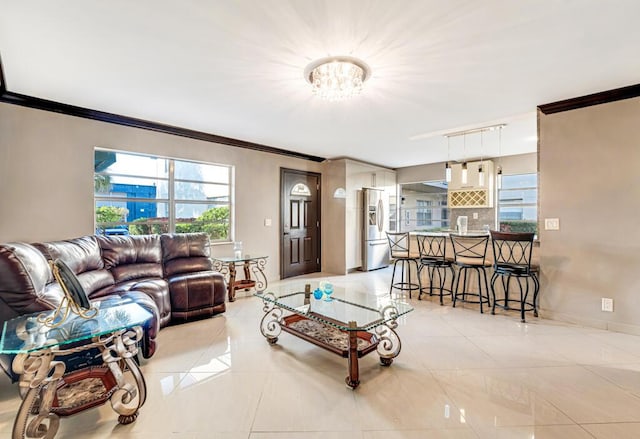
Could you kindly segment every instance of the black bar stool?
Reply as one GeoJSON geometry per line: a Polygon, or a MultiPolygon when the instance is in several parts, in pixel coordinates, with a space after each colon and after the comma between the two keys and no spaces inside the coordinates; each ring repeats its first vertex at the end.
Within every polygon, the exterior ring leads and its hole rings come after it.
{"type": "MultiPolygon", "coordinates": [[[[417,235],[417,240],[420,258],[420,267],[418,275],[420,279],[420,273],[423,269],[427,270],[429,281],[429,295],[433,296],[433,288],[436,272],[438,281],[437,286],[440,298],[440,305],[443,305],[443,295],[451,296],[453,291],[453,285],[455,277],[455,272],[453,268],[453,260],[446,257],[446,234],[431,233],[417,235]],[[451,271],[451,280],[449,289],[445,288],[447,273],[447,269],[451,271]]],[[[425,288],[420,290],[419,300],[421,297],[425,288]]]]}
{"type": "Polygon", "coordinates": [[[390,255],[393,260],[393,272],[391,281],[390,294],[396,289],[402,291],[408,291],[410,299],[412,290],[422,291],[419,273],[418,257],[411,256],[410,247],[410,237],[408,232],[400,233],[390,232],[386,232],[390,249],[390,255]],[[417,278],[417,283],[412,282],[411,269],[411,264],[415,265],[415,271],[417,278]],[[399,262],[401,274],[399,283],[396,279],[396,269],[399,262]],[[407,281],[405,281],[405,270],[407,274],[407,281]]]}
{"type": "Polygon", "coordinates": [[[492,243],[494,255],[494,272],[491,279],[491,286],[493,298],[492,314],[495,314],[496,302],[501,302],[503,309],[514,309],[509,307],[509,302],[518,302],[521,316],[521,322],[525,323],[525,311],[533,311],[534,316],[538,318],[537,303],[537,298],[539,290],[539,281],[537,275],[538,267],[531,264],[534,233],[520,233],[491,231],[492,243]],[[509,298],[509,285],[512,277],[517,279],[520,295],[520,300],[509,298]],[[501,279],[505,298],[496,299],[495,284],[499,276],[501,279]],[[533,301],[527,302],[529,292],[529,278],[533,281],[534,288],[533,301]]]}
{"type": "Polygon", "coordinates": [[[458,274],[453,297],[453,308],[458,300],[468,303],[476,303],[480,305],[480,312],[483,313],[483,304],[491,305],[486,272],[486,268],[491,266],[490,262],[486,261],[486,253],[490,236],[489,234],[480,234],[476,235],[468,234],[457,234],[451,233],[450,238],[454,252],[454,265],[458,267],[458,274]],[[467,292],[467,277],[469,270],[476,271],[478,278],[478,293],[467,292]],[[460,279],[463,279],[463,291],[459,292],[460,279]],[[477,300],[469,300],[466,296],[477,297],[477,300]],[[484,296],[482,286],[481,277],[484,281],[484,296]]]}

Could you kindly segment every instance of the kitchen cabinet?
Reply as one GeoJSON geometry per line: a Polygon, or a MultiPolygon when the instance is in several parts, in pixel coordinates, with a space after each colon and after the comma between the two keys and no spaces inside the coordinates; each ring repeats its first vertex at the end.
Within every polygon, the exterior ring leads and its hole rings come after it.
{"type": "Polygon", "coordinates": [[[467,162],[467,183],[462,183],[462,164],[458,163],[451,165],[452,175],[451,181],[448,185],[448,208],[464,208],[477,207],[492,208],[494,204],[495,181],[494,166],[492,161],[485,160],[485,161],[467,162]],[[479,169],[481,164],[484,172],[484,181],[481,186],[479,169]]]}

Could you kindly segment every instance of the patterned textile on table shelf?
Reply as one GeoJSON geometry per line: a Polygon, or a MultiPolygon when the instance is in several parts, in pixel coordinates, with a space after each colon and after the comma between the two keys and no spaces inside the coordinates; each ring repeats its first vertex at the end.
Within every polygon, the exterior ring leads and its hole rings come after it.
{"type": "MultiPolygon", "coordinates": [[[[348,332],[339,329],[313,320],[305,319],[290,323],[288,326],[300,332],[311,336],[321,341],[341,349],[348,350],[349,336],[348,332]]],[[[372,344],[365,339],[358,337],[358,350],[363,350],[372,344]]]]}

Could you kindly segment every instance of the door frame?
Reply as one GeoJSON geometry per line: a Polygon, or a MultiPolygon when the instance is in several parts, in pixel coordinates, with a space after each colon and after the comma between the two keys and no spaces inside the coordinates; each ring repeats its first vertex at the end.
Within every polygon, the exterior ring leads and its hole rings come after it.
{"type": "Polygon", "coordinates": [[[280,197],[279,232],[280,236],[279,245],[279,254],[280,252],[279,265],[280,279],[285,279],[284,274],[284,260],[285,256],[284,247],[284,216],[285,212],[284,193],[284,175],[287,173],[298,174],[306,176],[313,176],[318,178],[318,184],[317,191],[318,195],[317,220],[319,225],[317,233],[317,251],[319,268],[317,272],[322,271],[322,254],[321,250],[322,246],[322,242],[321,238],[322,234],[322,175],[321,173],[281,167],[280,170],[280,197]]]}

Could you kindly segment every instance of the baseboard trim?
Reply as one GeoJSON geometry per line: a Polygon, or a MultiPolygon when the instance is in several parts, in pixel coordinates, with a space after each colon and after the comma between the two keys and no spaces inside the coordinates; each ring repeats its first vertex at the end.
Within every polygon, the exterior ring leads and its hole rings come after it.
{"type": "Polygon", "coordinates": [[[623,333],[634,335],[640,335],[640,325],[636,325],[616,322],[612,322],[604,320],[586,318],[570,314],[556,312],[548,310],[540,309],[539,312],[540,317],[547,319],[565,322],[591,328],[623,333]]]}

